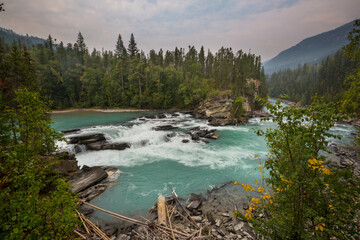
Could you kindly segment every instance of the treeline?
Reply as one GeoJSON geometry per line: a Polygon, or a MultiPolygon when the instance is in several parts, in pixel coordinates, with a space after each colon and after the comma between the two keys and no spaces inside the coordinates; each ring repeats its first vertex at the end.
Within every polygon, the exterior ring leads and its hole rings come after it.
{"type": "MultiPolygon", "coordinates": [[[[53,103],[52,109],[61,109],[75,107],[124,107],[165,109],[172,108],[192,108],[208,96],[216,93],[221,90],[231,89],[235,96],[243,96],[252,95],[254,90],[246,84],[246,78],[254,78],[264,82],[265,78],[264,72],[261,66],[261,58],[250,53],[245,53],[241,50],[235,53],[231,48],[222,48],[214,55],[209,49],[206,54],[203,46],[198,52],[193,45],[186,49],[176,47],[174,51],[152,50],[147,54],[139,50],[133,34],[126,48],[120,34],[117,39],[115,51],[99,51],[94,49],[90,52],[87,47],[80,31],[76,43],[64,45],[62,41],[56,46],[50,35],[45,44],[40,44],[28,50],[15,44],[10,48],[4,41],[0,41],[0,56],[3,68],[21,69],[20,64],[17,59],[22,59],[22,55],[32,55],[27,61],[32,64],[31,71],[36,71],[36,79],[32,80],[39,89],[42,96],[48,96],[53,103]]],[[[8,88],[18,80],[13,71],[0,71],[3,87],[8,88]]],[[[264,85],[261,90],[262,96],[266,94],[264,85]]]]}
{"type": "Polygon", "coordinates": [[[32,36],[27,35],[29,34],[24,35],[20,35],[9,29],[7,29],[0,27],[0,39],[1,37],[3,41],[10,45],[15,44],[25,45],[28,49],[30,49],[38,44],[44,44],[45,40],[45,39],[40,38],[32,36]]]}
{"type": "Polygon", "coordinates": [[[337,102],[342,100],[344,93],[349,87],[344,82],[345,79],[356,71],[359,62],[352,60],[346,56],[342,49],[335,54],[328,57],[319,64],[317,65],[309,65],[305,64],[293,70],[288,69],[288,70],[273,73],[268,80],[269,90],[270,97],[278,97],[283,94],[287,94],[290,100],[298,102],[299,101],[303,104],[310,104],[312,101],[312,97],[316,94],[323,97],[328,102],[332,101],[337,102]]]}

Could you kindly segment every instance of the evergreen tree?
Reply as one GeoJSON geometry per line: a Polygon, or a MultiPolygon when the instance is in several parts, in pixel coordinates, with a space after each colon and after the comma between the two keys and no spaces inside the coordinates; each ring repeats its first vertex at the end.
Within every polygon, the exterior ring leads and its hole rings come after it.
{"type": "Polygon", "coordinates": [[[54,55],[53,46],[54,43],[52,38],[51,35],[49,35],[47,41],[48,47],[50,54],[50,58],[53,58],[54,55]]]}
{"type": "Polygon", "coordinates": [[[80,31],[78,34],[77,42],[76,40],[77,46],[79,50],[82,55],[86,53],[87,51],[87,47],[84,41],[84,39],[81,33],[80,31]]]}
{"type": "Polygon", "coordinates": [[[203,46],[201,46],[201,47],[198,58],[199,60],[200,65],[201,65],[202,70],[203,74],[205,70],[205,55],[203,46]]]}
{"type": "Polygon", "coordinates": [[[128,47],[128,52],[130,57],[133,58],[137,55],[139,51],[137,47],[137,44],[134,37],[133,33],[131,33],[131,35],[128,47]]]}
{"type": "Polygon", "coordinates": [[[116,42],[115,55],[116,57],[124,59],[126,58],[127,54],[126,48],[124,46],[121,35],[119,33],[118,37],[117,44],[116,42]]]}

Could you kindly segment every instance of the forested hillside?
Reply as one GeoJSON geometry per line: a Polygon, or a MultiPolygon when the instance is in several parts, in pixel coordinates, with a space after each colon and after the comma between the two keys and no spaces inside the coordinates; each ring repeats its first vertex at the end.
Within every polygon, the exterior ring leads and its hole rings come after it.
{"type": "Polygon", "coordinates": [[[281,52],[275,57],[265,62],[264,61],[265,74],[270,75],[275,72],[288,69],[294,69],[305,64],[318,64],[326,57],[335,53],[348,43],[347,37],[349,32],[353,29],[354,20],[337,28],[333,30],[316,35],[305,39],[299,43],[292,47],[281,52]]]}
{"type": "Polygon", "coordinates": [[[352,60],[345,56],[344,51],[342,49],[332,56],[328,57],[319,64],[315,65],[311,65],[305,64],[297,69],[291,70],[280,71],[272,74],[268,81],[270,96],[273,97],[277,97],[283,94],[289,95],[289,99],[297,102],[300,101],[304,104],[308,104],[312,102],[311,97],[317,94],[324,97],[326,101],[340,101],[345,91],[349,87],[343,82],[347,77],[355,72],[358,62],[352,60]]]}
{"type": "MultiPolygon", "coordinates": [[[[48,96],[53,102],[53,108],[60,109],[74,107],[116,107],[157,108],[166,109],[174,107],[179,108],[192,108],[208,96],[215,94],[220,90],[226,90],[231,89],[234,96],[245,96],[253,94],[253,89],[246,85],[246,78],[254,78],[264,82],[265,79],[260,57],[241,51],[234,53],[231,48],[221,48],[215,55],[209,51],[205,52],[203,46],[199,51],[193,46],[189,46],[187,50],[176,47],[174,51],[159,51],[151,50],[147,55],[138,48],[134,37],[132,34],[127,49],[120,34],[117,39],[115,51],[99,51],[95,49],[89,51],[81,33],[79,33],[76,43],[65,45],[61,42],[55,49],[53,40],[50,35],[45,44],[39,44],[31,50],[14,45],[10,48],[2,41],[0,47],[0,55],[3,67],[8,68],[18,69],[25,55],[27,61],[31,62],[31,71],[36,71],[37,78],[30,80],[36,82],[35,86],[39,88],[42,96],[48,96]]],[[[2,85],[9,88],[18,77],[17,72],[1,72],[2,85]]],[[[264,85],[260,91],[265,94],[264,85]]]]}
{"type": "Polygon", "coordinates": [[[34,46],[38,45],[39,44],[45,44],[43,43],[47,40],[44,39],[32,36],[27,35],[29,34],[24,35],[20,35],[9,29],[1,28],[0,26],[0,39],[1,39],[6,43],[10,45],[15,44],[25,45],[28,49],[30,49],[34,46]]]}

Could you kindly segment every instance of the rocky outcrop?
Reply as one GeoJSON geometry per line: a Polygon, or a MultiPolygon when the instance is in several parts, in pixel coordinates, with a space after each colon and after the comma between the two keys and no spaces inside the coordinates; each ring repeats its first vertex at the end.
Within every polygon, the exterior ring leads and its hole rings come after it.
{"type": "MultiPolygon", "coordinates": [[[[220,135],[216,133],[215,134],[216,129],[210,129],[212,130],[204,129],[200,130],[200,128],[198,127],[196,128],[190,129],[189,133],[193,141],[197,141],[201,139],[199,138],[217,139],[221,136],[220,135]]],[[[209,143],[207,140],[205,143],[209,143]]]]}
{"type": "Polygon", "coordinates": [[[100,167],[92,167],[88,170],[75,175],[70,178],[70,186],[71,190],[75,193],[78,193],[100,182],[108,177],[107,172],[103,169],[100,167]]]}
{"type": "Polygon", "coordinates": [[[66,130],[61,130],[61,132],[65,134],[78,132],[81,130],[79,129],[68,129],[66,130]]]}
{"type": "MultiPolygon", "coordinates": [[[[91,134],[75,136],[68,137],[67,140],[70,144],[75,144],[74,149],[76,153],[82,152],[86,150],[92,150],[96,151],[103,150],[124,150],[131,147],[131,143],[120,143],[116,142],[112,143],[107,141],[104,134],[100,133],[94,133],[96,134],[91,134]]],[[[68,131],[72,131],[70,130],[65,130],[68,131]]]]}
{"type": "MultiPolygon", "coordinates": [[[[253,86],[254,91],[252,97],[243,97],[242,108],[245,113],[243,117],[239,118],[234,118],[232,114],[233,106],[235,100],[232,95],[230,90],[221,92],[217,95],[208,98],[204,101],[197,107],[193,113],[195,117],[199,118],[208,119],[210,125],[215,126],[237,125],[241,125],[246,123],[249,117],[258,116],[264,116],[268,117],[269,115],[264,112],[260,111],[254,111],[253,107],[254,105],[254,99],[259,95],[258,90],[260,85],[260,81],[252,79],[248,79],[246,83],[250,86],[253,86]]],[[[239,111],[237,107],[235,112],[239,111]]]]}
{"type": "Polygon", "coordinates": [[[100,142],[97,142],[93,143],[86,145],[88,150],[93,150],[97,151],[102,150],[126,150],[124,149],[129,148],[132,146],[128,143],[114,143],[100,142]]]}
{"type": "Polygon", "coordinates": [[[158,126],[153,129],[156,131],[163,131],[176,129],[177,127],[170,125],[161,125],[163,126],[158,126]]]}
{"type": "Polygon", "coordinates": [[[69,137],[68,140],[70,144],[82,144],[86,145],[91,143],[103,141],[106,141],[104,134],[98,133],[97,134],[93,134],[83,135],[69,137]]]}
{"type": "Polygon", "coordinates": [[[262,110],[256,110],[252,112],[249,116],[249,118],[258,117],[269,117],[273,116],[269,113],[262,110]]]}
{"type": "Polygon", "coordinates": [[[58,171],[61,175],[68,176],[76,173],[80,170],[77,163],[78,163],[76,159],[74,154],[69,154],[65,152],[65,153],[56,154],[55,156],[51,156],[52,158],[57,159],[56,164],[53,165],[53,168],[58,171]]]}
{"type": "Polygon", "coordinates": [[[219,94],[208,98],[202,103],[199,106],[195,111],[195,116],[199,118],[216,119],[224,119],[231,118],[231,111],[234,100],[231,96],[231,92],[229,91],[224,91],[219,94]]]}
{"type": "Polygon", "coordinates": [[[332,153],[327,156],[330,161],[330,166],[336,167],[342,169],[350,167],[350,166],[354,168],[354,174],[359,177],[360,177],[360,146],[340,146],[334,143],[333,143],[328,146],[328,150],[332,153]]]}

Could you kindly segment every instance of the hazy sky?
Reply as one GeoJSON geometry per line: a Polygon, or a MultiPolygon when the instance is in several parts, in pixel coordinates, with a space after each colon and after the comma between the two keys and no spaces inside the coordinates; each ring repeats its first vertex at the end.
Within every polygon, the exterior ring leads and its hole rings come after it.
{"type": "Polygon", "coordinates": [[[18,33],[32,35],[45,38],[50,34],[59,41],[75,43],[78,32],[81,31],[90,50],[95,47],[99,50],[104,49],[113,50],[119,33],[123,36],[124,44],[128,44],[130,34],[133,32],[139,48],[147,53],[151,49],[173,50],[177,46],[186,48],[190,45],[195,45],[198,50],[201,45],[214,52],[222,46],[231,47],[236,51],[240,49],[258,54],[265,60],[275,56],[281,51],[296,44],[303,39],[335,28],[360,17],[360,0],[210,0],[65,0],[0,0],[4,4],[5,12],[0,14],[0,26],[11,29],[18,33]]]}

